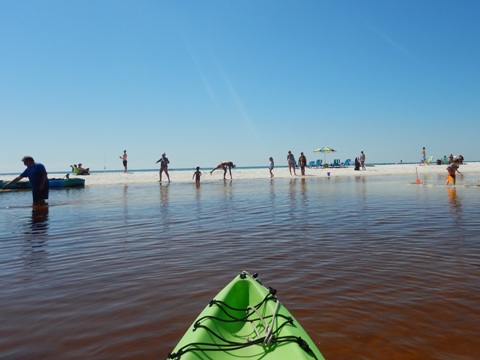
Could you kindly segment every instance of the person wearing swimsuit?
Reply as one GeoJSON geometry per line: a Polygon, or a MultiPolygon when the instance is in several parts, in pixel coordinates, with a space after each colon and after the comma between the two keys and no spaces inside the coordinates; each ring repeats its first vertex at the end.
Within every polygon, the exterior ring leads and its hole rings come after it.
{"type": "Polygon", "coordinates": [[[164,171],[168,179],[168,182],[170,182],[170,180],[168,171],[168,167],[169,161],[164,152],[162,155],[162,157],[155,163],[160,163],[159,178],[159,182],[162,182],[162,174],[164,171]]]}
{"type": "Polygon", "coordinates": [[[232,179],[232,176],[231,169],[236,167],[237,166],[230,161],[224,161],[219,164],[214,168],[210,171],[211,176],[212,174],[215,170],[220,169],[220,168],[224,170],[224,180],[226,180],[226,176],[227,170],[227,168],[230,174],[230,178],[232,179]]]}
{"type": "Polygon", "coordinates": [[[121,158],[123,163],[124,169],[124,173],[128,172],[127,171],[127,153],[125,149],[123,155],[119,156],[120,160],[121,158]]]}
{"type": "Polygon", "coordinates": [[[289,171],[291,175],[292,173],[292,168],[293,170],[294,175],[296,175],[295,164],[295,158],[291,151],[288,151],[287,160],[289,168],[289,171]]]}
{"type": "Polygon", "coordinates": [[[269,166],[270,177],[272,178],[274,177],[273,172],[274,166],[274,162],[273,157],[270,157],[269,159],[270,163],[269,166]]]}

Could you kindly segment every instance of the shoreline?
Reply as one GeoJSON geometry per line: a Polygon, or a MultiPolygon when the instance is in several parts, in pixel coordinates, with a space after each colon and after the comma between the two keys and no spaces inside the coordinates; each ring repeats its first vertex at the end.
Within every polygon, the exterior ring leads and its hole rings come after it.
{"type": "MultiPolygon", "coordinates": [[[[363,171],[355,171],[353,166],[342,168],[306,168],[306,176],[296,175],[290,175],[288,167],[277,167],[273,171],[275,179],[328,178],[330,172],[330,178],[363,177],[370,177],[404,175],[411,175],[414,182],[417,178],[418,171],[418,178],[422,181],[422,176],[434,174],[443,174],[447,176],[446,165],[395,164],[397,165],[383,165],[367,166],[367,170],[363,171]]],[[[80,178],[85,179],[85,186],[98,185],[131,184],[159,183],[159,170],[138,170],[125,173],[123,172],[94,172],[87,176],[78,176],[70,173],[70,178],[80,178]]],[[[240,168],[232,169],[232,174],[233,180],[247,180],[260,179],[271,180],[268,169],[268,167],[262,168],[240,168]]],[[[184,170],[179,170],[171,169],[169,172],[172,183],[194,183],[193,177],[194,169],[184,170]]],[[[223,180],[223,170],[217,170],[210,176],[210,169],[201,169],[202,172],[201,183],[207,183],[216,182],[223,180]]],[[[467,174],[480,174],[480,162],[472,162],[461,165],[460,172],[467,174]]],[[[51,173],[49,178],[57,177],[63,177],[62,174],[55,174],[51,173]]],[[[162,184],[169,184],[164,173],[162,184]]],[[[4,180],[9,180],[9,176],[2,176],[4,180]]],[[[227,180],[230,180],[228,171],[226,172],[227,180]]],[[[297,174],[301,173],[297,168],[297,174]]]]}

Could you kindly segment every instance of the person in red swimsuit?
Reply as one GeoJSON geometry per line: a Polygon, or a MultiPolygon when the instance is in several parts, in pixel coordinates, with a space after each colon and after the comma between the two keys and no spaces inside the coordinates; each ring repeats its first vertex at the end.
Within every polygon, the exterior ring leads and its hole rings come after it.
{"type": "Polygon", "coordinates": [[[220,169],[220,168],[224,170],[224,180],[226,180],[226,176],[227,170],[227,168],[230,174],[230,178],[232,179],[232,176],[231,169],[236,167],[237,166],[230,161],[224,161],[219,164],[214,168],[210,171],[211,176],[212,174],[215,170],[220,169]]]}

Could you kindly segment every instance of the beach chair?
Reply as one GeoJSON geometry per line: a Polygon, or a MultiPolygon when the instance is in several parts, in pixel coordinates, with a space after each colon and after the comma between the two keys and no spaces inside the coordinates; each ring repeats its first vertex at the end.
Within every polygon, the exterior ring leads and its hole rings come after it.
{"type": "Polygon", "coordinates": [[[313,167],[315,166],[315,161],[310,161],[308,165],[308,167],[312,168],[313,167]]]}
{"type": "Polygon", "coordinates": [[[351,165],[351,159],[346,159],[344,163],[344,167],[347,167],[351,165]]]}
{"type": "Polygon", "coordinates": [[[331,167],[340,167],[340,159],[334,159],[334,161],[331,165],[331,167]]]}
{"type": "Polygon", "coordinates": [[[424,162],[425,165],[430,165],[433,159],[433,156],[428,156],[430,157],[426,160],[424,162]]]}
{"type": "Polygon", "coordinates": [[[321,168],[323,165],[321,160],[319,159],[318,158],[315,164],[315,165],[317,168],[321,168]]]}

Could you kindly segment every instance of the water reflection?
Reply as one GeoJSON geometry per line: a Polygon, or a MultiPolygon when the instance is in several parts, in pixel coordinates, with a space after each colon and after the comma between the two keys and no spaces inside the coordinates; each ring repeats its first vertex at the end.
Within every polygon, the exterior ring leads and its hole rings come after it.
{"type": "MultiPolygon", "coordinates": [[[[221,181],[202,183],[201,190],[174,182],[169,186],[150,184],[129,186],[127,200],[124,186],[91,186],[74,199],[59,191],[55,201],[65,203],[63,207],[51,206],[49,215],[33,213],[31,207],[0,208],[0,271],[2,282],[0,317],[4,326],[0,348],[0,358],[27,359],[38,353],[44,359],[89,357],[94,358],[156,358],[171,351],[199,311],[234,272],[246,269],[260,272],[265,284],[274,286],[324,353],[328,359],[388,359],[407,350],[417,359],[471,359],[480,351],[476,340],[480,335],[478,324],[480,245],[478,241],[480,194],[477,188],[445,188],[443,180],[435,187],[411,185],[411,178],[403,177],[388,185],[375,178],[342,179],[306,178],[308,205],[302,208],[302,178],[295,180],[280,178],[256,180],[236,181],[235,186],[224,186],[221,181]],[[123,206],[127,201],[131,218],[127,229],[122,216],[123,206]],[[132,240],[127,248],[115,239],[126,237],[132,240]],[[330,309],[319,316],[320,308],[330,309]],[[343,341],[358,338],[360,333],[361,341],[343,341]],[[88,225],[88,235],[82,232],[88,225]]],[[[10,202],[10,198],[0,197],[0,202],[10,202]]]]}
{"type": "Polygon", "coordinates": [[[160,199],[162,206],[168,206],[169,198],[169,185],[170,183],[163,184],[165,185],[160,184],[160,199]]]}
{"type": "Polygon", "coordinates": [[[356,188],[356,192],[358,196],[359,203],[361,204],[361,209],[360,209],[362,212],[366,210],[367,190],[367,185],[365,176],[355,176],[354,181],[355,179],[356,188]]]}
{"type": "Polygon", "coordinates": [[[290,179],[289,183],[288,192],[288,198],[290,202],[290,210],[292,214],[293,214],[296,207],[296,181],[297,179],[293,178],[295,179],[290,179]]]}
{"type": "Polygon", "coordinates": [[[307,185],[306,180],[307,179],[303,178],[301,180],[301,191],[302,199],[304,202],[307,198],[307,185]]]}
{"type": "Polygon", "coordinates": [[[128,215],[128,185],[125,185],[123,189],[123,211],[126,219],[128,215]]]}
{"type": "Polygon", "coordinates": [[[48,223],[49,205],[43,205],[41,206],[35,206],[32,208],[31,219],[31,234],[35,234],[37,235],[46,233],[48,229],[48,223]]]}
{"type": "Polygon", "coordinates": [[[450,211],[459,214],[463,213],[462,212],[462,204],[460,199],[457,195],[456,188],[454,187],[447,187],[448,197],[449,197],[450,211]]]}
{"type": "Polygon", "coordinates": [[[31,220],[27,230],[25,233],[25,239],[22,256],[26,268],[29,269],[33,267],[37,268],[45,263],[47,254],[46,247],[46,242],[48,238],[48,228],[49,224],[48,220],[49,210],[49,205],[32,206],[31,220]]]}
{"type": "Polygon", "coordinates": [[[160,183],[159,187],[160,203],[160,212],[161,210],[160,217],[164,228],[164,232],[170,230],[170,219],[169,194],[169,184],[171,183],[163,183],[165,184],[160,183]]]}
{"type": "Polygon", "coordinates": [[[270,180],[270,199],[272,202],[275,198],[275,189],[274,182],[273,178],[271,179],[270,180]]]}

